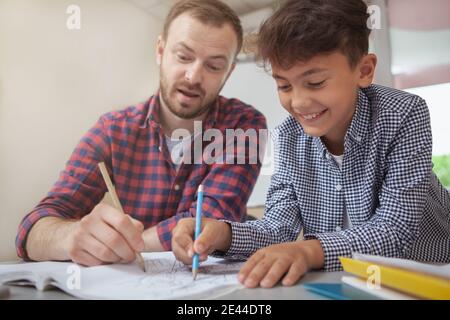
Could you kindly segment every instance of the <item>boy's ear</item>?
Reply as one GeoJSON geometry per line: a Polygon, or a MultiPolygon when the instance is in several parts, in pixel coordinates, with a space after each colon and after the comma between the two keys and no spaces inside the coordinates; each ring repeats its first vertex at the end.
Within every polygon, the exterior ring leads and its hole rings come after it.
{"type": "Polygon", "coordinates": [[[373,82],[376,67],[377,63],[377,56],[374,54],[366,54],[361,60],[358,66],[359,71],[358,69],[359,76],[358,83],[359,87],[364,88],[366,88],[370,86],[373,82]]]}
{"type": "Polygon", "coordinates": [[[156,48],[156,62],[158,66],[160,66],[162,61],[162,58],[165,46],[165,42],[161,35],[158,38],[156,48]]]}

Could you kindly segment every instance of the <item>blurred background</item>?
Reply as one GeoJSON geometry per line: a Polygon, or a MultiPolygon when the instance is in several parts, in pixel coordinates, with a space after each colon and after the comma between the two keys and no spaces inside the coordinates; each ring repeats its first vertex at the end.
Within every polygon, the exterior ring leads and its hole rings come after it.
{"type": "MultiPolygon", "coordinates": [[[[48,192],[81,136],[92,126],[101,114],[146,100],[154,93],[159,84],[158,69],[155,62],[155,43],[162,29],[164,19],[173,1],[160,0],[0,0],[0,261],[16,260],[14,241],[18,223],[48,192]],[[74,19],[79,16],[79,26],[74,19]]],[[[372,33],[370,50],[379,56],[380,62],[377,74],[377,83],[402,89],[419,95],[426,99],[431,113],[433,133],[435,171],[446,185],[450,188],[450,123],[450,16],[450,0],[374,0],[367,3],[374,6],[373,17],[379,17],[379,28],[372,33]]],[[[238,98],[253,105],[265,114],[271,128],[282,122],[286,114],[279,104],[273,79],[254,64],[251,57],[241,54],[237,68],[222,92],[225,96],[238,98]]],[[[265,0],[224,0],[241,16],[246,33],[255,31],[263,20],[273,11],[279,1],[265,0]]],[[[249,212],[261,217],[270,175],[261,175],[249,203],[249,212]]]]}

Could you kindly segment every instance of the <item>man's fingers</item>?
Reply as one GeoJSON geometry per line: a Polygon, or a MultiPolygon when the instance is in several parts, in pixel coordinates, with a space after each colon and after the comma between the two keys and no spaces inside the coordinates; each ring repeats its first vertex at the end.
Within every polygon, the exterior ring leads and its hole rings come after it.
{"type": "Polygon", "coordinates": [[[89,253],[83,250],[79,250],[71,252],[70,251],[69,255],[72,261],[78,264],[89,267],[102,265],[103,264],[100,260],[93,256],[89,253]]]}
{"type": "Polygon", "coordinates": [[[129,215],[127,215],[127,216],[130,220],[137,230],[138,230],[142,233],[144,230],[144,224],[140,221],[134,218],[129,215]]]}
{"type": "Polygon", "coordinates": [[[86,227],[91,235],[103,244],[109,248],[123,260],[130,262],[134,260],[135,256],[135,252],[128,243],[117,230],[113,229],[112,227],[101,220],[96,223],[89,223],[86,227]]]}
{"type": "Polygon", "coordinates": [[[145,246],[142,236],[142,230],[140,227],[136,227],[134,223],[128,216],[113,208],[110,208],[110,210],[102,210],[101,219],[112,227],[119,232],[131,248],[135,251],[139,252],[143,251],[145,246]]]}
{"type": "Polygon", "coordinates": [[[115,263],[121,261],[121,257],[117,255],[114,251],[91,235],[89,234],[82,238],[80,242],[80,246],[86,251],[97,259],[107,263],[115,263]]]}

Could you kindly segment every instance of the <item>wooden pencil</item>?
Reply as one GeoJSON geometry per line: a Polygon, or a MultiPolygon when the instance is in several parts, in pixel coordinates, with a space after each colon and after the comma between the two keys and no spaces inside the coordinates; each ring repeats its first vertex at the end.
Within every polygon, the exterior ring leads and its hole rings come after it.
{"type": "MultiPolygon", "coordinates": [[[[125,213],[117,195],[114,185],[113,185],[105,165],[102,161],[98,165],[108,190],[111,196],[114,205],[118,210],[124,214],[126,214],[125,213]]],[[[139,252],[136,252],[136,259],[141,269],[145,272],[145,263],[142,256],[139,252]]]]}

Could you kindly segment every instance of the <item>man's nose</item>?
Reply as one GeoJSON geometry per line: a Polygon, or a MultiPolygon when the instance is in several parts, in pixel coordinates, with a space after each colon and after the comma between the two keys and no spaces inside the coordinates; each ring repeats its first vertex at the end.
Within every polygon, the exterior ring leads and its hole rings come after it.
{"type": "Polygon", "coordinates": [[[195,85],[201,83],[202,81],[202,68],[200,64],[196,63],[193,63],[186,71],[185,76],[185,80],[189,82],[191,85],[195,85]]]}

